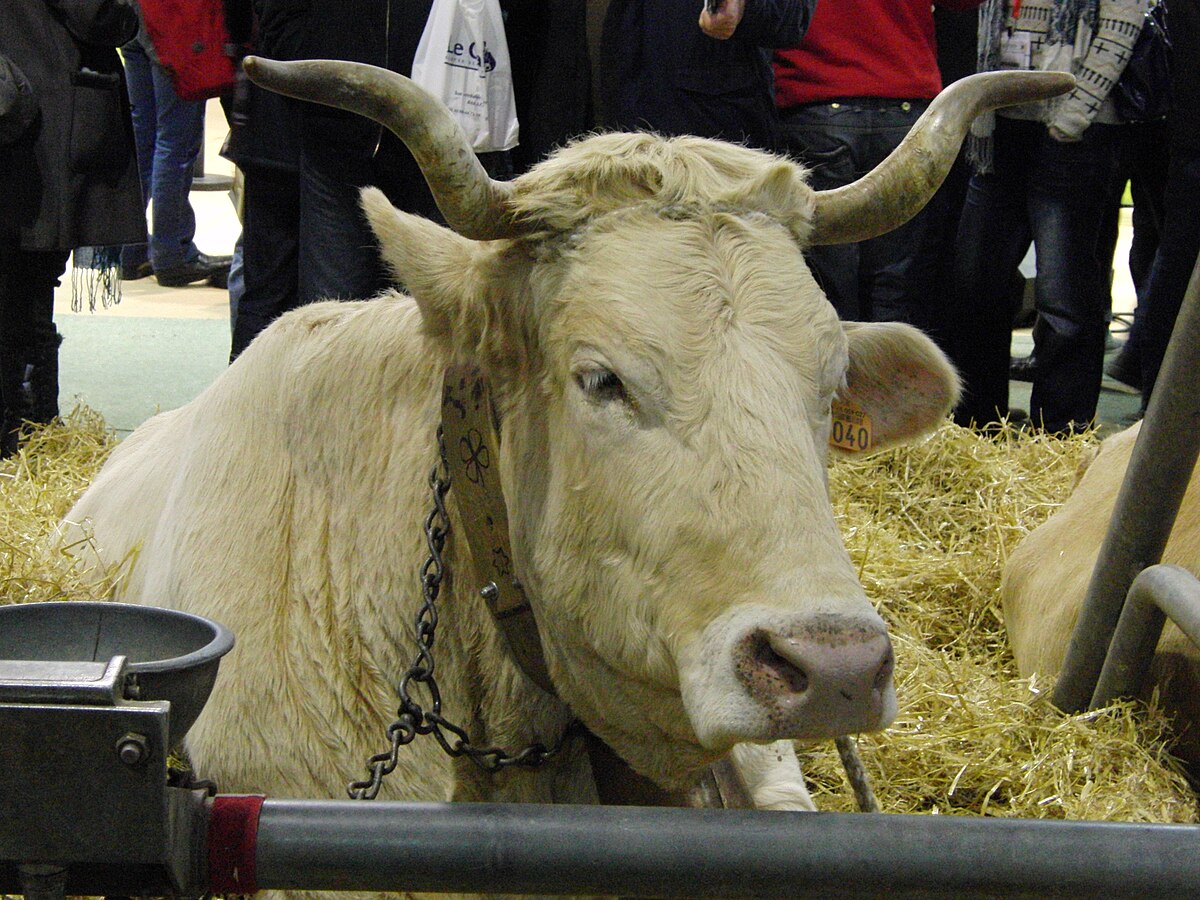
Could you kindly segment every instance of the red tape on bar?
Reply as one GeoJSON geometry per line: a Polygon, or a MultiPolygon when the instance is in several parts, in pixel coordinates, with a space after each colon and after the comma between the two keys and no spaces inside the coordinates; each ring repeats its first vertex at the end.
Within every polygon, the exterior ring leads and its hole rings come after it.
{"type": "Polygon", "coordinates": [[[256,866],[257,833],[260,813],[265,797],[260,795],[218,795],[212,802],[209,819],[208,837],[209,891],[214,894],[251,894],[257,891],[256,866]]]}

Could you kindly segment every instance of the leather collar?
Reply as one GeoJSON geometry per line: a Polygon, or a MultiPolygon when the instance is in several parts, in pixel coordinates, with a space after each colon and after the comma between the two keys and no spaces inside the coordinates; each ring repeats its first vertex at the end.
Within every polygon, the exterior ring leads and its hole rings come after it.
{"type": "Polygon", "coordinates": [[[556,693],[547,669],[534,612],[515,570],[509,534],[507,513],[499,476],[499,425],[487,381],[475,366],[450,366],[444,374],[442,421],[447,465],[458,504],[463,534],[473,557],[475,582],[520,669],[538,686],[552,695],[556,693]]]}

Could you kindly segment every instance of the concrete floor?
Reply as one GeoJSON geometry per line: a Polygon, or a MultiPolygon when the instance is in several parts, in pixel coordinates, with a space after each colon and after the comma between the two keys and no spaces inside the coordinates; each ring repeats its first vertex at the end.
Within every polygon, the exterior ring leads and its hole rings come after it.
{"type": "MultiPolygon", "coordinates": [[[[64,339],[60,362],[60,405],[67,411],[78,400],[99,411],[118,434],[125,435],[156,412],[181,406],[201,392],[227,365],[230,341],[228,292],[202,285],[179,288],[162,288],[152,277],[124,283],[121,303],[95,312],[71,312],[70,270],[56,295],[56,318],[64,339]]],[[[231,254],[241,226],[226,190],[197,190],[191,195],[198,222],[196,241],[201,250],[210,254],[231,254]]],[[[232,166],[217,154],[226,132],[224,115],[215,101],[210,101],[207,117],[204,171],[208,181],[224,182],[232,175],[232,166]]],[[[1116,430],[1137,409],[1140,398],[1122,385],[1105,378],[1098,414],[1103,431],[1116,430]]],[[[1133,306],[1133,289],[1126,265],[1130,231],[1128,210],[1123,210],[1114,284],[1114,312],[1129,313],[1133,306]]],[[[1012,381],[1011,406],[1028,409],[1030,384],[1012,381]]],[[[1013,355],[1026,355],[1033,344],[1028,329],[1013,332],[1013,355]]]]}

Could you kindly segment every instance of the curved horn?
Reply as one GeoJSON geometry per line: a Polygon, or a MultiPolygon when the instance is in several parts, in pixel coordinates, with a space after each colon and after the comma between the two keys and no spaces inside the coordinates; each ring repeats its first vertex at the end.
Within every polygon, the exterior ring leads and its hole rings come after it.
{"type": "Polygon", "coordinates": [[[817,192],[812,244],[840,244],[866,240],[895,229],[913,217],[928,202],[951,169],[965,135],[977,115],[996,108],[1048,98],[1072,90],[1076,79],[1068,73],[1019,71],[982,73],[964,78],[939,93],[899,146],[885,160],[857,181],[839,188],[817,192]]]}
{"type": "Polygon", "coordinates": [[[410,79],[388,70],[356,62],[333,60],[275,61],[248,55],[242,64],[249,78],[259,86],[298,99],[328,105],[364,115],[387,127],[406,145],[417,162],[449,227],[465,237],[480,240],[514,237],[529,229],[516,226],[506,202],[512,191],[511,184],[490,179],[450,112],[433,96],[410,79]]]}

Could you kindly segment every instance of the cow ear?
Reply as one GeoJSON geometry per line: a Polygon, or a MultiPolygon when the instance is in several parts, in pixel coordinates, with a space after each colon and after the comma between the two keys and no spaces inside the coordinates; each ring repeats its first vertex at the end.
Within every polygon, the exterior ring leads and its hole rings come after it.
{"type": "Polygon", "coordinates": [[[380,244],[381,257],[399,287],[414,298],[422,314],[425,333],[430,337],[451,344],[455,350],[465,350],[478,344],[483,325],[490,318],[485,307],[491,294],[488,263],[493,255],[484,244],[462,237],[451,230],[422,217],[399,211],[377,188],[364,188],[360,195],[361,207],[380,244]]]}
{"type": "Polygon", "coordinates": [[[834,402],[834,416],[831,443],[834,449],[846,453],[874,452],[911,440],[931,431],[942,423],[958,399],[960,387],[957,374],[941,350],[918,329],[899,323],[843,323],[849,346],[849,364],[846,383],[834,402]]]}

